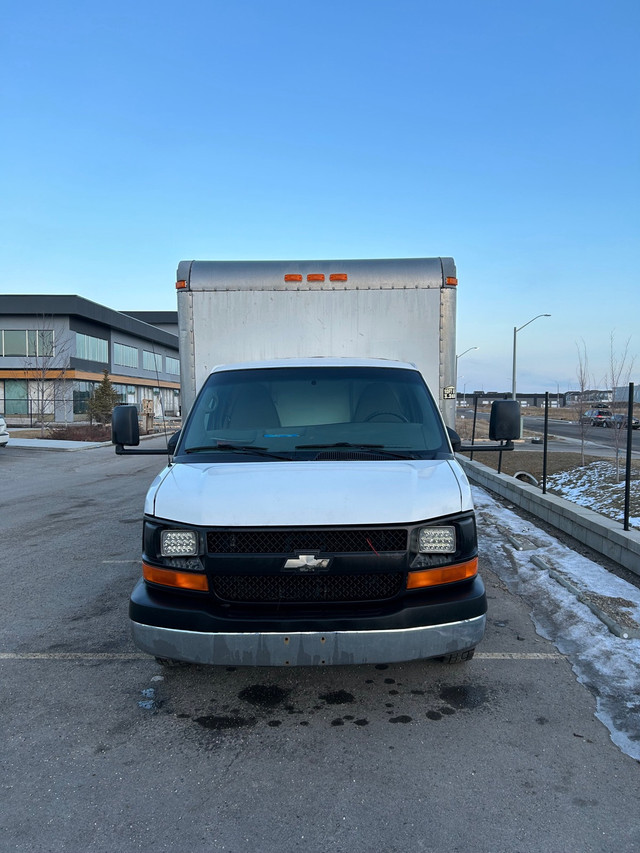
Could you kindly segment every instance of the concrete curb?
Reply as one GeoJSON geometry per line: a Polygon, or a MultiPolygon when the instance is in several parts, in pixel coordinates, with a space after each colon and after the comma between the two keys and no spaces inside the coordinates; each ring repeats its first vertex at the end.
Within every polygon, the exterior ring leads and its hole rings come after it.
{"type": "MultiPolygon", "coordinates": [[[[75,452],[83,450],[88,450],[103,447],[114,447],[111,441],[99,442],[88,442],[59,440],[32,438],[28,439],[24,438],[10,438],[7,448],[12,447],[24,449],[30,449],[38,451],[75,452]]],[[[163,435],[163,433],[155,433],[153,434],[140,436],[140,441],[146,441],[163,435]]],[[[173,433],[167,433],[168,436],[173,433]]]]}
{"type": "Polygon", "coordinates": [[[557,496],[542,493],[540,489],[505,474],[500,474],[488,467],[459,455],[457,458],[471,481],[502,497],[571,536],[577,540],[640,576],[640,531],[624,531],[621,524],[557,496]]]}
{"type": "Polygon", "coordinates": [[[547,572],[549,576],[566,589],[591,611],[609,630],[613,634],[622,639],[640,638],[640,628],[622,625],[619,621],[610,615],[592,599],[590,593],[580,588],[562,573],[553,568],[543,559],[534,555],[530,560],[538,568],[547,572]]]}

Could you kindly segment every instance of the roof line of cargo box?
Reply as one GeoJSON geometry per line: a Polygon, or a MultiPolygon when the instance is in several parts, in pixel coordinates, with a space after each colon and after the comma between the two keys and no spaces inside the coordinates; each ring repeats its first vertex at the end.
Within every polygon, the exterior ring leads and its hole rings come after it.
{"type": "Polygon", "coordinates": [[[270,291],[313,290],[346,290],[431,289],[457,286],[455,262],[449,257],[430,258],[343,260],[235,261],[182,261],[177,268],[177,290],[208,291],[265,290],[270,291]]]}

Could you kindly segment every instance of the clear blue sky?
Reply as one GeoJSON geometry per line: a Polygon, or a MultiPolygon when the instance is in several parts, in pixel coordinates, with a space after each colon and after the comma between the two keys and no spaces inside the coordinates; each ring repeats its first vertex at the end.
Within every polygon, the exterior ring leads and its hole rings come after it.
{"type": "MultiPolygon", "coordinates": [[[[630,354],[640,354],[639,240],[639,108],[640,4],[635,0],[341,0],[189,0],[175,1],[2,0],[3,26],[0,245],[5,293],[75,293],[119,310],[175,309],[175,268],[181,259],[250,259],[454,256],[459,271],[457,353],[477,345],[459,363],[459,389],[509,390],[513,331],[539,313],[550,313],[518,334],[518,390],[562,390],[577,386],[577,342],[585,340],[594,385],[603,387],[612,332],[618,351],[631,336],[630,354]]],[[[632,377],[640,382],[640,357],[632,377]]]]}

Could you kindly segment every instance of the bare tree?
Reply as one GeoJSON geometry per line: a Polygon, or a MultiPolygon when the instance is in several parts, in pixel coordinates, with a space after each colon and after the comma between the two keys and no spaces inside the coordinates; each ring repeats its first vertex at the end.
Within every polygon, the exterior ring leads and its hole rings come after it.
{"type": "Polygon", "coordinates": [[[579,392],[577,404],[578,421],[581,446],[581,464],[584,468],[585,462],[585,444],[587,433],[591,425],[584,417],[589,401],[586,400],[586,392],[593,384],[590,377],[588,355],[584,339],[582,339],[576,343],[578,355],[578,365],[577,369],[578,389],[579,392]]]}
{"type": "MultiPolygon", "coordinates": [[[[27,356],[25,360],[25,374],[29,381],[30,389],[29,398],[35,402],[36,421],[40,423],[41,438],[44,434],[47,416],[51,415],[55,418],[56,392],[64,393],[69,360],[70,342],[63,337],[55,335],[54,317],[42,314],[35,323],[38,328],[28,331],[27,356]]],[[[64,406],[66,420],[66,400],[64,406]]]]}
{"type": "MultiPolygon", "coordinates": [[[[609,359],[605,382],[612,392],[612,411],[620,413],[624,412],[624,403],[615,401],[615,389],[621,386],[628,385],[634,364],[635,357],[629,355],[630,338],[626,339],[620,350],[616,350],[614,333],[612,330],[610,337],[609,359]]],[[[614,418],[608,425],[614,429],[613,441],[615,452],[616,483],[620,481],[620,451],[623,444],[623,428],[624,418],[617,424],[614,418]]],[[[631,423],[626,427],[631,430],[631,423]]]]}

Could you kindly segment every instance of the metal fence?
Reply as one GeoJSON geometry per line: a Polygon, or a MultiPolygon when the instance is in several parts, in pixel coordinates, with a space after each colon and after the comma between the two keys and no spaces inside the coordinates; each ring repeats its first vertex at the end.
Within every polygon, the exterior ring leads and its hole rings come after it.
{"type": "MultiPolygon", "coordinates": [[[[627,426],[626,439],[625,482],[623,524],[625,532],[630,530],[630,502],[632,450],[634,407],[635,388],[634,383],[629,383],[626,404],[627,408],[626,419],[627,426]]],[[[550,399],[552,395],[546,391],[544,399],[543,455],[543,466],[541,487],[544,495],[547,491],[548,445],[549,433],[549,413],[551,406],[550,399]]],[[[471,445],[475,444],[478,409],[478,405],[481,395],[474,395],[473,418],[471,445]]],[[[498,472],[501,472],[502,452],[499,453],[498,472]]],[[[476,445],[479,453],[482,449],[482,445],[476,445]]],[[[470,459],[473,460],[473,450],[470,454],[470,459]]]]}

